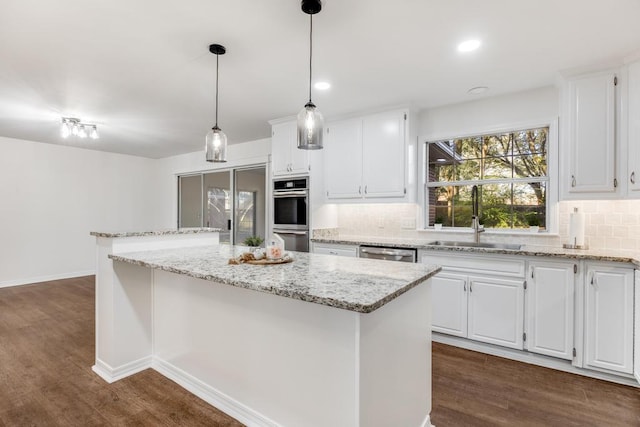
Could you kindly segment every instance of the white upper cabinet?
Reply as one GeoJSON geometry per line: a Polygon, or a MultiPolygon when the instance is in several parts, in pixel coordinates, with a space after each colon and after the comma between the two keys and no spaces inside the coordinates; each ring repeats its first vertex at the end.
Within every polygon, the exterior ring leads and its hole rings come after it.
{"type": "Polygon", "coordinates": [[[636,61],[628,66],[628,74],[627,78],[628,82],[628,101],[627,118],[628,132],[627,136],[628,152],[628,167],[626,179],[629,194],[635,197],[640,197],[640,61],[636,61]]]}
{"type": "Polygon", "coordinates": [[[562,177],[566,198],[583,198],[586,192],[595,196],[615,193],[617,185],[616,174],[616,91],[617,78],[615,72],[608,72],[576,77],[568,80],[566,87],[566,136],[569,150],[564,152],[565,160],[569,173],[562,177]]]}
{"type": "Polygon", "coordinates": [[[532,352],[569,360],[573,360],[574,304],[575,276],[578,266],[572,263],[534,260],[529,262],[526,293],[527,309],[527,349],[532,352]]]}
{"type": "Polygon", "coordinates": [[[408,160],[407,131],[407,110],[395,110],[358,118],[330,123],[327,127],[327,139],[325,147],[326,198],[334,200],[344,199],[349,200],[405,198],[407,191],[407,164],[408,160]]]}
{"type": "Polygon", "coordinates": [[[325,151],[326,160],[325,165],[325,182],[327,197],[334,199],[349,199],[362,197],[362,166],[362,121],[358,119],[352,119],[332,123],[327,128],[325,151]]]}
{"type": "Polygon", "coordinates": [[[288,121],[290,122],[272,123],[272,172],[273,176],[293,175],[305,174],[309,172],[309,154],[308,150],[302,150],[297,148],[297,125],[296,121],[288,121]]]}
{"type": "Polygon", "coordinates": [[[405,130],[406,114],[403,110],[378,114],[364,118],[362,123],[363,167],[363,180],[365,197],[403,197],[406,191],[405,177],[406,157],[405,130]]]}

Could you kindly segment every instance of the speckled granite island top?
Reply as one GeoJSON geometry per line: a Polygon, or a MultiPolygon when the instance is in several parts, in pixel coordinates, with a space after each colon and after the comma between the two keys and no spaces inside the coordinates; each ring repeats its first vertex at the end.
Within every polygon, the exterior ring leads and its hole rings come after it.
{"type": "Polygon", "coordinates": [[[153,236],[188,234],[208,233],[215,232],[220,232],[221,228],[182,228],[180,229],[173,229],[150,231],[141,231],[119,232],[90,232],[90,236],[111,238],[126,237],[153,236]]]}
{"type": "Polygon", "coordinates": [[[114,254],[108,257],[114,260],[186,275],[197,278],[328,306],[363,313],[372,312],[421,283],[440,271],[439,266],[342,257],[296,252],[292,252],[294,263],[264,266],[256,265],[229,265],[228,260],[246,251],[246,247],[238,246],[218,245],[209,247],[195,247],[114,254]]]}

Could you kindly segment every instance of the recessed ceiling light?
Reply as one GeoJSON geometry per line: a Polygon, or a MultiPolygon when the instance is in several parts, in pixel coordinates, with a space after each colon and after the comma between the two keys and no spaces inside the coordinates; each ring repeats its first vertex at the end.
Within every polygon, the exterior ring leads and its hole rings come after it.
{"type": "Polygon", "coordinates": [[[446,159],[442,158],[437,158],[436,161],[439,162],[446,162],[446,159]]]}
{"type": "Polygon", "coordinates": [[[331,86],[331,84],[327,82],[321,81],[317,82],[316,82],[314,86],[316,90],[326,90],[330,88],[331,86]]]}
{"type": "Polygon", "coordinates": [[[474,95],[481,94],[487,91],[489,88],[485,86],[477,86],[479,87],[474,87],[468,90],[468,93],[474,95]]]}
{"type": "Polygon", "coordinates": [[[481,44],[480,40],[475,39],[471,39],[460,43],[457,48],[459,52],[468,52],[473,51],[479,48],[481,44]]]}

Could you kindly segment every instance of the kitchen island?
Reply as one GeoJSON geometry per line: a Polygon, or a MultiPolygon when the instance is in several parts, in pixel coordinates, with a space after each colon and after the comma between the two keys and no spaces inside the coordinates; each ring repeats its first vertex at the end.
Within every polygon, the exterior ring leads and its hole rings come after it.
{"type": "Polygon", "coordinates": [[[282,426],[428,426],[431,403],[430,277],[439,271],[437,266],[344,258],[293,252],[294,262],[280,265],[229,265],[228,260],[237,256],[247,248],[215,244],[100,252],[106,261],[100,264],[97,281],[96,360],[94,371],[110,382],[151,367],[247,425],[282,426]],[[110,299],[106,305],[100,301],[101,295],[110,299]]]}

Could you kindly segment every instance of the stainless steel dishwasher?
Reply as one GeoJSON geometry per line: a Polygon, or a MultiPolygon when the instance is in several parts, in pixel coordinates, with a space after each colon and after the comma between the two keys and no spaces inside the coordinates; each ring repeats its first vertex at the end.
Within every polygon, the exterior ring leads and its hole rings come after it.
{"type": "Polygon", "coordinates": [[[386,260],[415,263],[417,258],[417,249],[413,248],[397,248],[377,246],[363,246],[359,246],[358,255],[361,258],[368,258],[386,260]]]}

